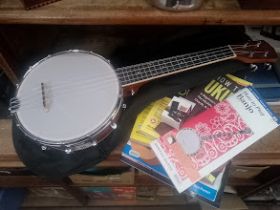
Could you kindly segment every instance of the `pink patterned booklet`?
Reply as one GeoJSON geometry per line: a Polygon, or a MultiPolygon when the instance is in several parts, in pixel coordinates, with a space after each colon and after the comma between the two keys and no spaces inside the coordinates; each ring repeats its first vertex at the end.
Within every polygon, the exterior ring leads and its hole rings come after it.
{"type": "Polygon", "coordinates": [[[151,143],[151,147],[163,166],[178,192],[182,192],[201,179],[231,159],[242,151],[274,129],[279,125],[279,120],[261,98],[253,88],[249,87],[240,90],[223,101],[184,122],[179,130],[174,129],[170,131],[151,143]]]}

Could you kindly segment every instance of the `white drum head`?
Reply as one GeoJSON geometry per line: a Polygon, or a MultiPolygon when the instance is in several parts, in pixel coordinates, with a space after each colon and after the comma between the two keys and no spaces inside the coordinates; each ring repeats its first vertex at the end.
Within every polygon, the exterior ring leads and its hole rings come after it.
{"type": "Polygon", "coordinates": [[[18,90],[17,97],[20,102],[20,107],[16,114],[21,126],[33,136],[53,143],[61,143],[84,137],[99,129],[107,123],[113,113],[115,112],[122,93],[120,84],[117,76],[113,68],[106,60],[99,56],[92,53],[81,51],[66,51],[43,59],[32,67],[24,79],[18,90]],[[45,107],[43,103],[42,83],[44,91],[45,107]]]}

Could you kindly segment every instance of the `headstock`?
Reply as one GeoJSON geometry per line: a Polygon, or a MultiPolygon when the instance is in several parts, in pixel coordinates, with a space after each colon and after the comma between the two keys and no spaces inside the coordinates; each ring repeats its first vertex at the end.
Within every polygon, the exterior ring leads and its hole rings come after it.
{"type": "Polygon", "coordinates": [[[262,40],[258,41],[249,41],[246,43],[242,45],[231,45],[232,50],[233,50],[236,55],[236,59],[246,63],[269,63],[274,62],[277,60],[278,56],[274,49],[266,42],[262,40]]]}

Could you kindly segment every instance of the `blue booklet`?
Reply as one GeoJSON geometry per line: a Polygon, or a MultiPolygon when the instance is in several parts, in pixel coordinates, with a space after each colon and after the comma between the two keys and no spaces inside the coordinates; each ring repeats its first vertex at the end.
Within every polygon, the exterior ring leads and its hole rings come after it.
{"type": "Polygon", "coordinates": [[[274,69],[269,70],[259,69],[260,70],[252,71],[247,70],[244,76],[244,79],[248,81],[253,83],[253,87],[256,88],[280,88],[280,80],[274,69]]]}
{"type": "MultiPolygon", "coordinates": [[[[161,164],[157,160],[154,154],[154,158],[151,152],[147,155],[149,148],[140,145],[136,145],[137,151],[132,149],[134,142],[129,141],[124,147],[122,152],[121,161],[131,166],[136,168],[141,171],[166,184],[173,186],[173,185],[167,174],[161,164]],[[142,146],[143,150],[140,150],[142,146]]],[[[202,200],[215,207],[219,207],[220,203],[221,196],[224,190],[225,185],[225,181],[228,175],[228,163],[227,165],[214,172],[211,176],[212,182],[207,179],[202,180],[196,183],[189,188],[184,193],[193,197],[196,197],[202,200]]]]}
{"type": "Polygon", "coordinates": [[[249,69],[246,71],[244,71],[237,73],[237,77],[238,76],[252,83],[253,83],[253,87],[257,90],[265,101],[271,102],[280,101],[280,78],[278,74],[277,73],[277,68],[278,68],[275,64],[272,69],[268,70],[267,70],[260,65],[258,69],[259,70],[253,71],[249,69]]]}
{"type": "Polygon", "coordinates": [[[259,93],[265,100],[265,101],[270,102],[275,102],[280,101],[280,87],[275,87],[271,88],[256,88],[256,89],[259,93]]]}

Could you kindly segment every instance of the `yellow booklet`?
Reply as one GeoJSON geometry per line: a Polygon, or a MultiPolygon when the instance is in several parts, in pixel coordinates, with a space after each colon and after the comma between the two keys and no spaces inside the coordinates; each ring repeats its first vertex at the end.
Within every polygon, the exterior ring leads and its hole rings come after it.
{"type": "Polygon", "coordinates": [[[153,103],[148,106],[139,114],[138,115],[134,125],[130,136],[130,140],[146,146],[149,146],[150,142],[155,138],[152,138],[148,136],[143,134],[144,133],[138,132],[138,131],[142,125],[147,115],[151,109],[153,105],[153,103]]]}
{"type": "Polygon", "coordinates": [[[227,77],[239,84],[239,85],[244,86],[251,86],[254,84],[250,82],[243,79],[230,74],[226,74],[226,78],[227,77]]]}
{"type": "Polygon", "coordinates": [[[142,123],[142,124],[137,131],[137,132],[145,135],[153,139],[159,138],[160,136],[155,130],[155,129],[159,124],[161,119],[161,115],[164,109],[166,109],[166,108],[171,100],[171,99],[167,97],[161,98],[163,99],[158,100],[152,104],[150,109],[148,110],[144,110],[146,116],[145,117],[142,123]]]}
{"type": "Polygon", "coordinates": [[[143,144],[146,146],[149,146],[150,142],[155,139],[159,137],[159,135],[155,130],[155,128],[159,125],[161,117],[161,114],[171,100],[170,98],[166,97],[163,98],[152,103],[148,106],[138,115],[130,136],[131,140],[138,143],[143,144]]]}

